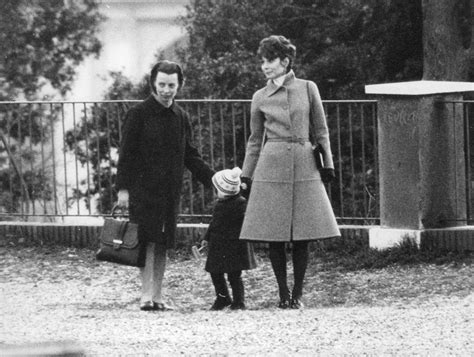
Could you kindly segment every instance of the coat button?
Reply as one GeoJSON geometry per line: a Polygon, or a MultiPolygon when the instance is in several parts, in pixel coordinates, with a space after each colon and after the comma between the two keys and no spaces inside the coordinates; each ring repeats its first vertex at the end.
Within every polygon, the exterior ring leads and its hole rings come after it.
{"type": "Polygon", "coordinates": [[[289,109],[288,108],[288,106],[284,105],[283,108],[285,110],[289,109]]]}
{"type": "Polygon", "coordinates": [[[291,146],[289,146],[288,145],[287,150],[291,150],[291,146]]]}

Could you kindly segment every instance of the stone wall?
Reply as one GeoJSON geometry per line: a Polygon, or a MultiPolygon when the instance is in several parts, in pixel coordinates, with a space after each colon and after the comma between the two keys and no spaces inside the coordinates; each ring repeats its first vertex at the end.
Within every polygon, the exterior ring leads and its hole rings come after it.
{"type": "MultiPolygon", "coordinates": [[[[102,228],[102,224],[88,225],[69,225],[57,223],[13,222],[0,222],[0,246],[10,245],[56,245],[60,246],[95,249],[98,247],[98,240],[102,228]]],[[[456,251],[474,251],[474,226],[424,230],[421,233],[420,245],[422,249],[438,249],[456,251]]],[[[178,224],[177,243],[178,248],[183,247],[189,247],[202,239],[207,229],[207,224],[178,224]]],[[[343,239],[355,241],[362,247],[369,247],[369,230],[380,227],[373,226],[341,225],[340,228],[343,239]]],[[[312,243],[312,249],[318,249],[331,242],[331,240],[323,240],[312,243]]],[[[257,244],[257,248],[264,248],[266,244],[257,244]]]]}

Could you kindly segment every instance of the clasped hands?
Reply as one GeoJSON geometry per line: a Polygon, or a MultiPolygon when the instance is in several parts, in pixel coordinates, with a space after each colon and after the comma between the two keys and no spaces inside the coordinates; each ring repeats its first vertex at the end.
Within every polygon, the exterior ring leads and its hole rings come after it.
{"type": "MultiPolygon", "coordinates": [[[[326,184],[330,183],[335,180],[335,174],[334,169],[330,168],[320,168],[320,173],[322,181],[326,184]]],[[[129,208],[129,194],[128,190],[124,190],[119,190],[118,195],[117,206],[124,208],[129,208]]],[[[251,178],[247,177],[241,177],[241,188],[242,196],[248,199],[250,192],[252,184],[251,178]]]]}

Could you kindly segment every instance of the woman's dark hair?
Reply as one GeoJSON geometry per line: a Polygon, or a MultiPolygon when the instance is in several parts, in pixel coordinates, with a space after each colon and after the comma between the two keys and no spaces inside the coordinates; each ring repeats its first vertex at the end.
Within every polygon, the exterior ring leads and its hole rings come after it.
{"type": "Polygon", "coordinates": [[[174,62],[163,60],[155,64],[152,69],[150,75],[150,85],[152,90],[156,95],[157,91],[155,86],[155,82],[158,72],[162,72],[168,74],[168,75],[172,74],[177,73],[178,77],[178,90],[182,87],[184,83],[184,77],[183,72],[181,66],[174,62]]]}
{"type": "Polygon", "coordinates": [[[260,57],[264,57],[268,60],[272,61],[277,58],[283,59],[288,58],[289,60],[289,64],[287,68],[288,73],[292,68],[296,53],[296,48],[286,37],[279,35],[272,35],[262,40],[259,45],[258,52],[257,52],[260,57]]]}

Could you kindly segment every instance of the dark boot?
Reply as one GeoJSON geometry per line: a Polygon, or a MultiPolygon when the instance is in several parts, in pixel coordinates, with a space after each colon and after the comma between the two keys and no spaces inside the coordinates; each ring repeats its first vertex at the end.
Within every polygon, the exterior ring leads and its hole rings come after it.
{"type": "Polygon", "coordinates": [[[219,294],[216,298],[213,304],[210,309],[216,311],[221,310],[228,306],[232,304],[232,301],[230,297],[228,296],[223,296],[219,294]]]}
{"type": "Polygon", "coordinates": [[[245,302],[244,287],[243,282],[241,276],[241,271],[236,272],[228,273],[228,278],[232,289],[233,301],[230,307],[232,310],[245,309],[245,302]]]}
{"type": "Polygon", "coordinates": [[[285,247],[285,243],[275,242],[271,242],[269,245],[269,253],[270,259],[272,266],[277,282],[279,289],[279,293],[280,301],[277,307],[284,309],[288,308],[290,305],[290,295],[287,283],[286,256],[285,247]]]}
{"type": "Polygon", "coordinates": [[[294,274],[294,285],[292,293],[292,298],[290,303],[290,307],[294,309],[299,309],[303,308],[303,304],[301,301],[303,286],[304,279],[307,266],[309,253],[308,250],[308,242],[293,242],[293,253],[292,251],[294,274]]]}
{"type": "Polygon", "coordinates": [[[231,298],[230,298],[226,282],[223,273],[211,273],[211,277],[215,288],[216,294],[216,298],[212,306],[211,305],[211,310],[221,310],[230,305],[232,302],[231,298]]]}

